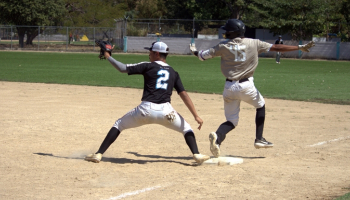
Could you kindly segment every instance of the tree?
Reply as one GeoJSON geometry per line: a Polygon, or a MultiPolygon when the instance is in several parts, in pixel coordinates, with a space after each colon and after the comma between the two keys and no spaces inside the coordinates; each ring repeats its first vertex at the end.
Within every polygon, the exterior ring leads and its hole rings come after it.
{"type": "Polygon", "coordinates": [[[167,14],[167,9],[163,0],[139,0],[136,4],[137,17],[140,18],[158,18],[162,17],[167,14]]]}
{"type": "Polygon", "coordinates": [[[307,0],[309,1],[301,0],[286,1],[280,0],[255,0],[253,9],[246,14],[244,18],[248,23],[256,27],[262,27],[267,28],[271,31],[277,34],[283,34],[287,33],[291,34],[293,38],[297,40],[302,39],[311,39],[314,33],[319,33],[322,28],[323,22],[324,24],[323,18],[319,17],[324,11],[323,3],[318,2],[322,0],[307,0]]]}
{"type": "Polygon", "coordinates": [[[343,18],[340,21],[340,26],[343,27],[344,31],[341,34],[342,40],[345,41],[350,41],[350,1],[348,0],[343,0],[342,3],[341,7],[340,12],[341,13],[343,18]]]}
{"type": "Polygon", "coordinates": [[[0,3],[0,19],[8,24],[12,24],[17,25],[17,29],[19,38],[19,44],[22,49],[24,45],[24,37],[26,33],[27,35],[26,45],[32,45],[33,40],[38,34],[38,28],[34,26],[47,26],[56,25],[59,23],[59,19],[63,16],[65,12],[64,5],[64,0],[2,0],[0,3]]]}
{"type": "Polygon", "coordinates": [[[195,37],[196,37],[200,28],[198,24],[195,24],[195,27],[193,27],[193,21],[189,20],[194,18],[199,19],[198,15],[196,15],[197,11],[199,11],[198,3],[191,0],[184,0],[180,1],[176,0],[165,0],[165,4],[167,7],[167,13],[165,17],[165,18],[170,19],[186,19],[190,21],[178,21],[180,22],[173,21],[169,21],[170,26],[172,24],[178,23],[184,26],[184,29],[189,32],[192,32],[194,28],[194,33],[195,37]]]}
{"type": "Polygon", "coordinates": [[[90,1],[82,0],[65,0],[65,7],[68,12],[63,21],[65,26],[82,27],[109,27],[114,26],[114,19],[122,18],[124,14],[128,8],[127,4],[123,1],[111,0],[88,0],[90,1]]]}
{"type": "MultiPolygon", "coordinates": [[[[222,0],[216,1],[194,0],[184,0],[180,1],[174,0],[166,0],[166,4],[168,9],[167,16],[168,18],[183,19],[188,19],[205,20],[209,19],[218,20],[226,20],[232,18],[241,19],[250,8],[250,6],[255,2],[252,0],[222,0]]],[[[199,30],[200,32],[204,27],[208,25],[208,22],[202,21],[196,21],[195,26],[195,38],[199,30]]],[[[193,22],[184,22],[186,30],[190,31],[193,27],[193,22]]]]}

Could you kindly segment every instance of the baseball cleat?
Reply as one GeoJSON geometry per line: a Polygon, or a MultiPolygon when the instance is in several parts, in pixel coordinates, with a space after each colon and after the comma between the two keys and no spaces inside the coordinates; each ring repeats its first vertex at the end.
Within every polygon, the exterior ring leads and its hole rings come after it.
{"type": "Polygon", "coordinates": [[[199,154],[193,154],[193,157],[195,161],[199,164],[201,164],[205,161],[211,158],[210,157],[210,156],[199,154]]]}
{"type": "Polygon", "coordinates": [[[210,145],[210,149],[213,155],[218,158],[220,155],[220,148],[218,144],[216,143],[217,139],[217,134],[215,132],[211,132],[209,135],[210,145]]]}
{"type": "Polygon", "coordinates": [[[86,162],[87,161],[91,161],[92,162],[98,163],[100,162],[102,158],[102,154],[100,153],[96,153],[98,154],[90,154],[85,157],[86,162]]]}
{"type": "Polygon", "coordinates": [[[266,141],[266,139],[264,138],[260,139],[262,140],[256,139],[255,138],[255,142],[254,144],[255,148],[259,149],[260,148],[272,148],[274,146],[273,143],[266,141]]]}

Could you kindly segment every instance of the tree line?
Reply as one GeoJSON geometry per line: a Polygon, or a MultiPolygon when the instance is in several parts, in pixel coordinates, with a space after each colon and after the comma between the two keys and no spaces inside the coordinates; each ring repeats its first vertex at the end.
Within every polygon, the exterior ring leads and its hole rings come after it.
{"type": "MultiPolygon", "coordinates": [[[[17,29],[20,45],[27,44],[32,44],[32,40],[38,35],[38,29],[25,26],[52,26],[97,27],[113,27],[115,23],[114,19],[125,18],[129,19],[146,18],[178,19],[217,20],[225,20],[231,18],[241,19],[248,27],[269,29],[273,32],[279,34],[290,33],[293,38],[298,40],[312,37],[314,35],[324,37],[328,37],[330,33],[334,33],[341,37],[343,41],[350,41],[350,0],[294,0],[292,1],[282,0],[180,0],[81,0],[2,0],[0,3],[0,24],[9,25],[18,25],[17,29]],[[27,41],[23,41],[25,33],[27,36],[27,41]]],[[[188,25],[188,29],[193,28],[188,25]]]]}

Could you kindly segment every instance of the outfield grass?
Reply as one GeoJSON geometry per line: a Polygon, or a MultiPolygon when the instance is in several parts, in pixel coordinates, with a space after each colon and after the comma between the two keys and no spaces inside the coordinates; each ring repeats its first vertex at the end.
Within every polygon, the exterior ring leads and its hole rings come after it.
{"type": "MultiPolygon", "coordinates": [[[[44,44],[57,45],[66,45],[67,43],[67,41],[47,41],[46,39],[44,40],[32,40],[33,44],[41,44],[46,45],[44,44]]],[[[93,45],[95,42],[92,40],[88,40],[90,41],[80,41],[70,42],[70,44],[78,45],[93,45]]],[[[19,44],[19,40],[2,40],[1,39],[0,44],[11,44],[17,45],[19,44]]]]}
{"type": "MultiPolygon", "coordinates": [[[[255,80],[255,84],[264,97],[269,98],[273,98],[330,103],[350,105],[350,62],[342,61],[323,61],[309,60],[281,59],[281,64],[276,64],[274,59],[270,58],[260,58],[259,65],[254,75],[255,80]]],[[[123,74],[116,70],[105,60],[100,61],[96,54],[86,53],[10,52],[0,51],[0,80],[5,81],[30,82],[50,83],[122,87],[143,88],[143,77],[136,75],[130,76],[123,74]]],[[[187,91],[203,93],[212,93],[221,94],[225,81],[225,77],[221,74],[220,67],[220,59],[216,58],[202,62],[193,56],[184,56],[170,55],[167,61],[181,76],[182,81],[187,91]]],[[[148,61],[148,55],[124,54],[114,54],[113,57],[122,62],[127,63],[135,63],[143,61],[148,61]]]]}
{"type": "Polygon", "coordinates": [[[350,200],[350,193],[348,193],[343,196],[337,198],[334,200],[350,200]]]}

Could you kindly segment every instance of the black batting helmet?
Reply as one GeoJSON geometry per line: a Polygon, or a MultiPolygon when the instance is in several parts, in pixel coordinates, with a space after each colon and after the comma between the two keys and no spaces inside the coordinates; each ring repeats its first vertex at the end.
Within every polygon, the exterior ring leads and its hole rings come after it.
{"type": "Polygon", "coordinates": [[[225,36],[226,34],[226,38],[232,39],[238,37],[243,37],[245,32],[245,26],[243,22],[237,19],[229,19],[224,26],[223,26],[220,28],[226,31],[225,36]]]}

